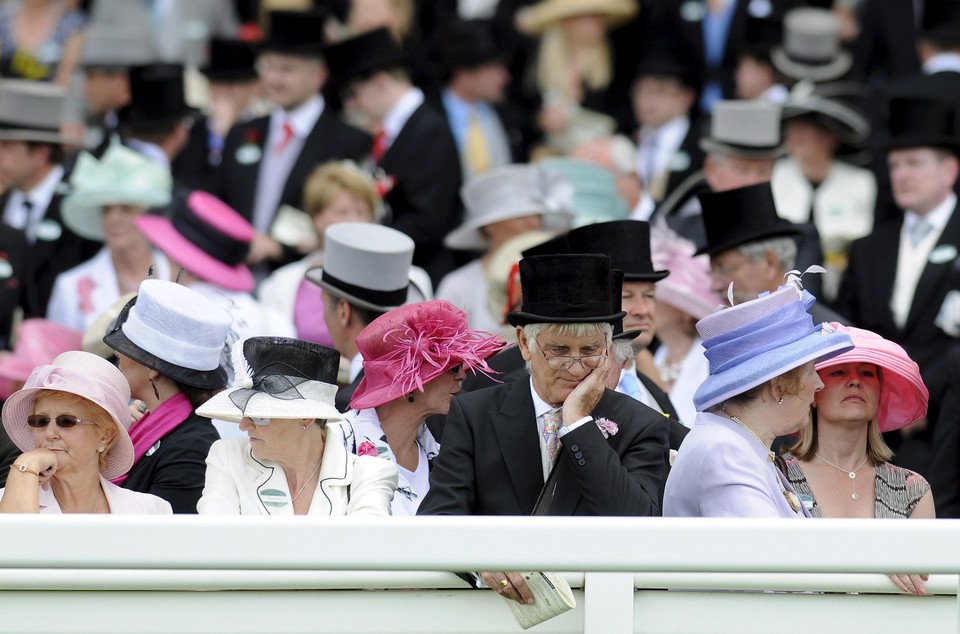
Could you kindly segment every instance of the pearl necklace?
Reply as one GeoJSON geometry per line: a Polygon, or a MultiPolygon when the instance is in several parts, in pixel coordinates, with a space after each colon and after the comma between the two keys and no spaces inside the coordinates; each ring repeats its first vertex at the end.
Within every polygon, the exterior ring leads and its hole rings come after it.
{"type": "Polygon", "coordinates": [[[776,456],[775,452],[771,451],[769,448],[757,434],[737,417],[726,411],[724,405],[721,405],[720,410],[734,422],[751,434],[764,448],[768,454],[768,459],[771,463],[775,460],[776,456]]]}
{"type": "Polygon", "coordinates": [[[858,467],[851,471],[844,469],[839,466],[828,461],[817,453],[814,456],[826,464],[838,470],[847,474],[852,483],[853,491],[850,498],[855,501],[859,501],[860,497],[856,489],[856,480],[859,469],[863,467],[867,460],[868,456],[865,456],[863,460],[858,467]]]}

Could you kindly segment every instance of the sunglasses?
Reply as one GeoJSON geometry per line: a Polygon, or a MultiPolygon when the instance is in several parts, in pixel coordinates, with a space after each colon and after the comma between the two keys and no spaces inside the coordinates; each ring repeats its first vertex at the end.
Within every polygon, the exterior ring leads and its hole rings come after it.
{"type": "Polygon", "coordinates": [[[27,424],[33,428],[45,428],[54,420],[59,428],[70,428],[80,424],[95,424],[95,421],[81,418],[67,414],[62,414],[52,418],[46,415],[29,415],[27,418],[27,424]]]}

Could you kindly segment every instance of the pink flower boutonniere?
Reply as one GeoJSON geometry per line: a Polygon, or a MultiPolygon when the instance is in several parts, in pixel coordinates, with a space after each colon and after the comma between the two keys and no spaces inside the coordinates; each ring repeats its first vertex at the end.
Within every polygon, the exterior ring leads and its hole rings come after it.
{"type": "Polygon", "coordinates": [[[369,441],[364,441],[360,443],[357,449],[357,456],[367,456],[378,457],[379,453],[376,447],[369,441]]]}
{"type": "Polygon", "coordinates": [[[605,438],[609,438],[609,437],[617,434],[619,430],[619,425],[615,422],[606,418],[599,418],[594,421],[605,438]]]}

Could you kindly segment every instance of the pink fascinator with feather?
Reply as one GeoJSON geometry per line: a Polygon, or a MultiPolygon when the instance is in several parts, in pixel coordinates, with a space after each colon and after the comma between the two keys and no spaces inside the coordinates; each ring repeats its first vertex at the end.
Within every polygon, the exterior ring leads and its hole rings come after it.
{"type": "Polygon", "coordinates": [[[363,409],[378,406],[415,391],[423,392],[425,384],[444,373],[462,364],[464,369],[489,375],[492,371],[485,361],[505,345],[498,336],[468,328],[466,313],[448,301],[437,300],[401,306],[377,318],[361,331],[356,342],[363,359],[364,375],[351,400],[350,408],[363,409]]]}
{"type": "Polygon", "coordinates": [[[722,304],[721,296],[711,290],[712,282],[710,275],[708,256],[695,256],[696,248],[693,243],[678,235],[662,223],[651,226],[652,261],[655,269],[666,269],[670,271],[670,276],[656,283],[656,296],[658,301],[664,302],[692,316],[698,320],[716,311],[722,304]]]}

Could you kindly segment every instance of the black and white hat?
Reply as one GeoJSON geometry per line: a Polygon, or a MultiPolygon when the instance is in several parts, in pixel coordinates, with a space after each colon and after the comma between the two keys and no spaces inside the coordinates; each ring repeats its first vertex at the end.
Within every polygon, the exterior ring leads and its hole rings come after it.
{"type": "Polygon", "coordinates": [[[781,138],[781,106],[757,100],[728,100],[715,102],[711,122],[710,136],[700,140],[700,146],[705,152],[749,159],[770,159],[780,157],[786,153],[786,147],[781,138]]]}

